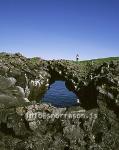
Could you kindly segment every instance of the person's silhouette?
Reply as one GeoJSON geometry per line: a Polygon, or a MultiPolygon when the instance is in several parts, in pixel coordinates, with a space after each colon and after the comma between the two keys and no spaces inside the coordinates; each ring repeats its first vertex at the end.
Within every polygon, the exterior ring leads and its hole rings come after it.
{"type": "Polygon", "coordinates": [[[76,57],[76,61],[80,60],[79,59],[79,55],[77,53],[76,57]]]}

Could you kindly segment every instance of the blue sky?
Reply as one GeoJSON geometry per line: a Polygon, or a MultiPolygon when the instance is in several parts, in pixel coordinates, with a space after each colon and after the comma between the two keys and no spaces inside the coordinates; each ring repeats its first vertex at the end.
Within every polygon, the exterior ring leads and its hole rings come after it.
{"type": "Polygon", "coordinates": [[[115,56],[119,56],[119,0],[0,0],[0,52],[4,51],[9,52],[20,52],[27,57],[32,57],[37,56],[41,57],[45,59],[75,59],[76,54],[79,53],[81,60],[88,59],[106,57],[115,56]]]}

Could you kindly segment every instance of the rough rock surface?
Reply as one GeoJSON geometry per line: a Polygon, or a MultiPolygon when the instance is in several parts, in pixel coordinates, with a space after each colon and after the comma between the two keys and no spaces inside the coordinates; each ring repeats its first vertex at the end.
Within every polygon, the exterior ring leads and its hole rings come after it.
{"type": "Polygon", "coordinates": [[[20,53],[14,54],[1,53],[0,56],[0,150],[117,150],[119,146],[119,61],[107,62],[98,64],[90,62],[86,62],[80,63],[63,60],[57,61],[45,61],[39,58],[32,58],[30,59],[23,57],[20,53]],[[36,102],[48,87],[48,85],[57,80],[65,80],[67,88],[75,92],[80,100],[80,105],[69,107],[71,108],[57,108],[49,104],[36,102]]]}
{"type": "Polygon", "coordinates": [[[43,93],[46,88],[47,88],[48,80],[50,76],[50,74],[46,71],[47,69],[47,63],[39,58],[26,58],[20,54],[18,53],[14,54],[0,53],[0,74],[3,76],[8,77],[12,77],[16,79],[16,85],[17,85],[23,88],[25,92],[25,97],[29,99],[30,100],[35,100],[39,98],[43,93]]]}

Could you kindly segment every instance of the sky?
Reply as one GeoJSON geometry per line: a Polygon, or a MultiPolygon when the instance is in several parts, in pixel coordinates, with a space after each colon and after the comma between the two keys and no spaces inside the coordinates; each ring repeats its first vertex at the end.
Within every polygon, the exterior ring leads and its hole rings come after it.
{"type": "Polygon", "coordinates": [[[70,59],[74,60],[78,52],[79,56],[79,59],[82,60],[100,58],[104,57],[108,57],[119,56],[119,0],[0,0],[0,52],[6,52],[13,53],[18,52],[22,53],[25,57],[40,57],[44,59],[70,59]]]}

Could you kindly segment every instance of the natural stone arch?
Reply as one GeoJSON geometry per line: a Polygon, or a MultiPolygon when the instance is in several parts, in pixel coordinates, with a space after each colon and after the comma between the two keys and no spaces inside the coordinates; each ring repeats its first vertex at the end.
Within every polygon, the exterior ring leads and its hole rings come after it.
{"type": "Polygon", "coordinates": [[[66,84],[67,89],[74,92],[80,100],[81,106],[86,109],[91,109],[97,107],[97,98],[98,92],[97,90],[94,82],[90,80],[90,76],[87,80],[84,78],[78,78],[73,69],[69,69],[67,68],[71,66],[69,65],[64,64],[69,62],[65,61],[50,61],[49,64],[48,69],[50,76],[49,85],[50,85],[57,80],[60,80],[65,81],[65,86],[66,84]]]}

